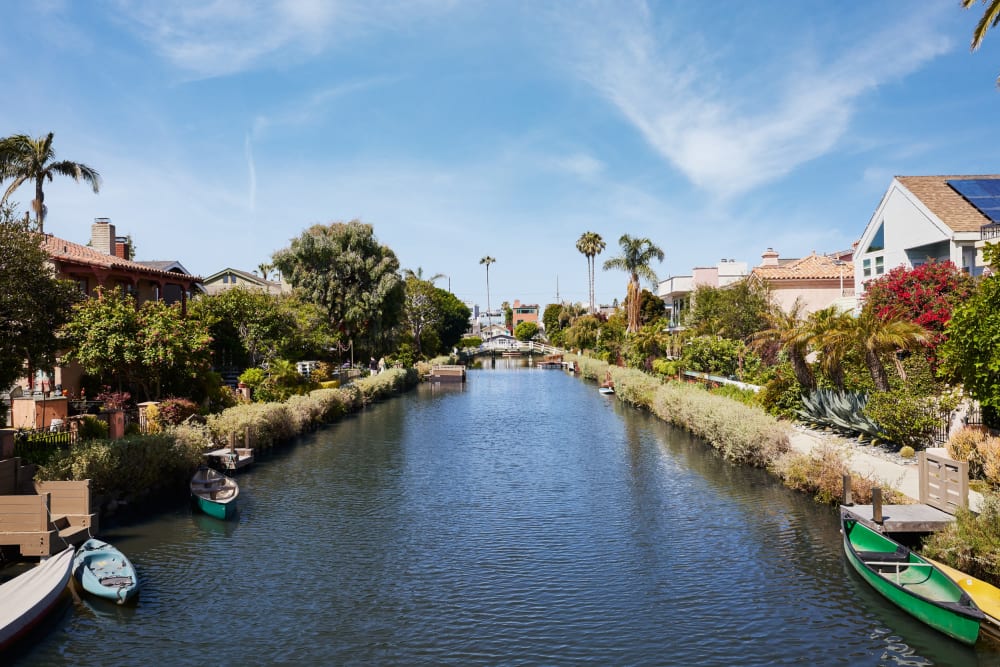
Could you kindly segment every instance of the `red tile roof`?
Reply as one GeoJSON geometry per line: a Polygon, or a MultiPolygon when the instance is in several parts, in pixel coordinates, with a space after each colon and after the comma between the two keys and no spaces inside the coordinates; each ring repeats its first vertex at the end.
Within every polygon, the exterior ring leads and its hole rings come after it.
{"type": "Polygon", "coordinates": [[[140,263],[105,254],[91,248],[46,234],[41,246],[53,260],[70,264],[77,264],[150,276],[177,278],[182,277],[201,283],[201,276],[191,276],[175,272],[156,269],[140,263]]]}
{"type": "Polygon", "coordinates": [[[846,280],[853,280],[854,276],[853,264],[849,262],[837,263],[835,259],[826,255],[819,255],[814,253],[806,257],[793,260],[777,266],[756,266],[750,274],[767,281],[786,280],[811,280],[838,279],[842,277],[846,280]]]}

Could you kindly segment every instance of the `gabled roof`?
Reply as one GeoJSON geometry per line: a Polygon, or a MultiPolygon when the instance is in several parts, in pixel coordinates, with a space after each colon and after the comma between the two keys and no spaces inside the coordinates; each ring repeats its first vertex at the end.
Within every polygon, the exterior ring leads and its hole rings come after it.
{"type": "Polygon", "coordinates": [[[281,287],[281,283],[268,280],[264,280],[261,276],[234,268],[228,267],[209,276],[204,279],[204,283],[210,283],[216,281],[224,275],[235,275],[241,278],[245,281],[264,287],[270,286],[275,287],[281,287]]]}
{"type": "Polygon", "coordinates": [[[853,264],[848,262],[839,262],[828,255],[819,255],[814,253],[803,258],[796,259],[774,266],[756,266],[751,273],[755,277],[769,281],[794,280],[818,280],[843,278],[853,280],[854,276],[853,264]]]}
{"type": "Polygon", "coordinates": [[[950,186],[946,183],[949,180],[978,179],[1000,179],[1000,175],[940,175],[936,176],[896,176],[895,179],[930,210],[940,221],[956,232],[979,232],[982,226],[989,223],[989,219],[950,186]]]}
{"type": "MultiPolygon", "coordinates": [[[[175,271],[163,270],[148,264],[127,260],[100,252],[94,249],[46,234],[42,243],[42,248],[52,260],[72,264],[78,264],[111,270],[115,270],[152,276],[177,278],[179,274],[175,271]]],[[[200,277],[187,274],[184,276],[200,282],[200,277]]]]}
{"type": "Polygon", "coordinates": [[[189,271],[177,260],[164,260],[162,261],[138,261],[138,263],[148,267],[160,270],[187,275],[191,275],[189,271]]]}

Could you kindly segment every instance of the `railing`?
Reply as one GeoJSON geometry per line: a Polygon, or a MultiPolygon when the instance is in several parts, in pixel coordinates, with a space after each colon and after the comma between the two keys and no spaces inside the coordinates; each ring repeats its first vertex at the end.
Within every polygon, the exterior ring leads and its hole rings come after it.
{"type": "Polygon", "coordinates": [[[55,427],[48,429],[18,429],[14,435],[14,456],[20,457],[23,461],[38,464],[45,464],[58,452],[69,448],[75,440],[77,434],[61,427],[55,427]]]}
{"type": "Polygon", "coordinates": [[[1000,223],[989,223],[982,226],[980,232],[980,240],[988,240],[1000,237],[1000,223]]]}
{"type": "Polygon", "coordinates": [[[488,339],[479,346],[478,352],[504,351],[549,354],[556,354],[563,353],[566,351],[548,344],[533,341],[519,341],[512,343],[507,339],[501,339],[505,342],[501,344],[494,339],[488,339]]]}

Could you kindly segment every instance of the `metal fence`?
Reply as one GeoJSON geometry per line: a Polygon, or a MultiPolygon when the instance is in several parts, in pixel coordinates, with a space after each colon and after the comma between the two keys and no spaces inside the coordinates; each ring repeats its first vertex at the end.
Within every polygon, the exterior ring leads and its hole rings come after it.
{"type": "Polygon", "coordinates": [[[50,429],[17,429],[14,434],[14,456],[19,457],[26,462],[42,465],[48,462],[57,452],[68,449],[75,442],[77,434],[67,429],[60,428],[50,429]]]}

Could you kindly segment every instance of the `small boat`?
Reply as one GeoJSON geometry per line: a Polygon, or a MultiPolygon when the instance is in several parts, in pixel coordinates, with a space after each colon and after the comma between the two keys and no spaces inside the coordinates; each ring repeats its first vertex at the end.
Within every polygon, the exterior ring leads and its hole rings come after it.
{"type": "Polygon", "coordinates": [[[138,581],[136,573],[130,561],[116,547],[95,538],[90,538],[80,546],[73,563],[74,576],[86,591],[94,595],[123,604],[138,592],[138,581]]]}
{"type": "Polygon", "coordinates": [[[613,386],[608,386],[602,385],[598,388],[600,393],[606,395],[610,395],[615,393],[613,386]]]}
{"type": "Polygon", "coordinates": [[[225,520],[232,518],[236,511],[239,488],[235,480],[209,467],[202,465],[191,479],[190,486],[192,497],[200,510],[212,517],[225,520]]]}
{"type": "Polygon", "coordinates": [[[877,591],[898,607],[937,630],[967,645],[974,645],[979,636],[981,624],[987,621],[986,617],[962,588],[932,563],[904,546],[865,525],[842,510],[841,517],[845,555],[856,571],[877,591]]]}
{"type": "Polygon", "coordinates": [[[996,640],[1000,640],[1000,589],[995,586],[935,560],[926,558],[969,594],[975,604],[986,616],[989,623],[981,625],[981,632],[987,632],[996,640]]]}
{"type": "Polygon", "coordinates": [[[0,606],[0,651],[4,650],[28,632],[37,624],[55,607],[71,576],[75,549],[71,546],[60,553],[49,558],[30,570],[0,585],[0,598],[3,602],[0,606]]]}

